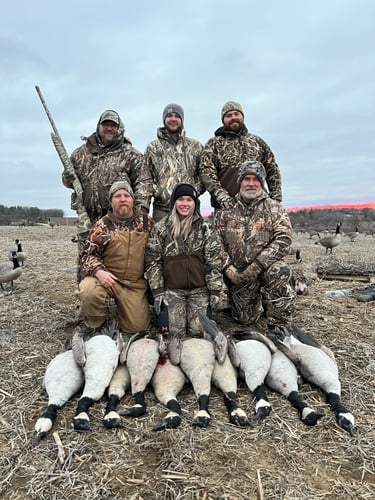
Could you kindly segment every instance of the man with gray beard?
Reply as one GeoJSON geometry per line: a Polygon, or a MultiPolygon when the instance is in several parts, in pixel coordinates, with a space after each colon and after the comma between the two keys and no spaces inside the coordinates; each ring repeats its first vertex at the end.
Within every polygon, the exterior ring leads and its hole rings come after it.
{"type": "Polygon", "coordinates": [[[243,324],[250,325],[255,323],[264,315],[268,324],[283,325],[290,324],[295,293],[291,283],[292,274],[288,265],[281,260],[286,254],[291,242],[292,229],[288,214],[277,200],[271,199],[265,189],[266,173],[262,164],[257,161],[246,161],[240,166],[237,180],[239,191],[234,198],[234,207],[217,211],[215,218],[215,225],[221,237],[224,249],[222,261],[224,274],[227,280],[228,292],[233,318],[243,324]]]}

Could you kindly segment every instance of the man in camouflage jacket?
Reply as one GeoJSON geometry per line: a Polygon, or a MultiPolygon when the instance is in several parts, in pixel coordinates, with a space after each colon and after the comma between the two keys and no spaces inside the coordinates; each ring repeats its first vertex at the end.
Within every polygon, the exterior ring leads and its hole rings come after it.
{"type": "Polygon", "coordinates": [[[146,295],[147,283],[144,277],[144,268],[145,250],[149,234],[154,221],[147,215],[134,210],[134,194],[129,184],[125,181],[117,181],[110,187],[109,194],[111,206],[107,214],[96,222],[91,230],[81,253],[81,262],[84,270],[87,275],[79,284],[76,294],[80,302],[80,314],[88,327],[99,328],[108,317],[108,307],[110,299],[114,299],[117,305],[119,325],[124,333],[130,334],[149,329],[151,316],[146,295]]]}
{"type": "Polygon", "coordinates": [[[278,201],[270,198],[265,189],[266,172],[262,164],[256,161],[247,161],[240,166],[238,177],[239,193],[234,197],[235,205],[231,208],[218,211],[215,216],[215,225],[221,237],[224,249],[223,254],[223,270],[228,282],[228,292],[233,316],[238,322],[248,325],[258,321],[263,313],[269,324],[283,325],[290,323],[292,312],[292,305],[296,295],[291,283],[291,271],[287,264],[281,260],[286,255],[291,243],[292,229],[288,215],[278,201]]]}
{"type": "Polygon", "coordinates": [[[263,139],[249,132],[244,123],[244,113],[240,104],[232,101],[224,104],[221,114],[223,125],[215,131],[215,136],[207,141],[201,156],[200,169],[201,177],[206,189],[211,195],[211,205],[216,209],[227,208],[233,205],[233,198],[238,192],[237,176],[239,167],[244,161],[253,160],[261,162],[265,169],[266,174],[265,178],[268,186],[270,197],[282,202],[281,175],[273,153],[270,148],[263,139]]]}
{"type": "MultiPolygon", "coordinates": [[[[148,214],[151,197],[152,187],[152,180],[148,169],[143,160],[143,155],[133,147],[131,142],[124,134],[124,126],[117,112],[108,109],[101,114],[95,132],[88,137],[82,138],[87,142],[72,152],[71,161],[83,189],[83,203],[92,224],[107,213],[110,205],[108,193],[111,185],[118,180],[124,180],[129,183],[134,193],[136,207],[148,214]]],[[[73,180],[64,169],[62,176],[63,184],[69,188],[73,188],[73,180]]],[[[76,197],[74,192],[72,198],[71,209],[76,210],[76,197]]]]}
{"type": "Polygon", "coordinates": [[[199,177],[199,166],[200,156],[203,146],[199,141],[186,137],[186,133],[183,127],[184,113],[183,108],[177,104],[169,104],[164,108],[162,117],[164,126],[157,129],[157,138],[148,144],[144,153],[145,159],[153,180],[153,217],[156,222],[169,213],[169,202],[174,186],[179,183],[187,183],[193,185],[197,191],[198,195],[202,194],[205,190],[204,186],[199,177]]]}

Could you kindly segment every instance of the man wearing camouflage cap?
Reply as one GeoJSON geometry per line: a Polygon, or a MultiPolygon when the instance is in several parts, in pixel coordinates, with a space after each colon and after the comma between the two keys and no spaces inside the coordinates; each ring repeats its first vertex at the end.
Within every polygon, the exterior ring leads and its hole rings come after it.
{"type": "Polygon", "coordinates": [[[229,101],[222,107],[221,116],[223,125],[215,131],[215,135],[207,142],[201,155],[200,170],[202,180],[207,190],[211,195],[211,204],[215,209],[228,208],[233,204],[233,198],[238,191],[237,178],[239,166],[246,160],[255,160],[262,163],[266,171],[265,179],[269,192],[270,197],[279,201],[282,201],[281,180],[281,175],[273,153],[270,148],[262,138],[250,133],[244,123],[244,112],[242,106],[237,102],[229,101]]]}
{"type": "Polygon", "coordinates": [[[226,279],[233,318],[241,324],[252,325],[264,316],[268,324],[285,325],[291,321],[292,307],[296,294],[291,284],[292,276],[290,267],[282,260],[291,244],[292,230],[289,218],[285,210],[277,200],[270,198],[265,190],[266,180],[266,170],[259,161],[245,161],[238,170],[237,183],[239,191],[233,198],[234,205],[230,208],[217,211],[215,215],[215,226],[220,234],[224,249],[222,258],[223,272],[226,279]]]}
{"type": "Polygon", "coordinates": [[[176,184],[185,183],[193,185],[200,196],[205,190],[204,186],[200,179],[199,169],[200,155],[203,148],[202,144],[197,140],[187,137],[184,127],[184,109],[178,104],[172,103],[165,106],[162,115],[163,126],[157,129],[157,138],[147,145],[144,155],[153,180],[153,217],[156,222],[165,216],[169,214],[169,203],[172,192],[176,184]]]}
{"type": "MultiPolygon", "coordinates": [[[[131,142],[124,134],[125,130],[123,122],[117,112],[113,110],[106,110],[101,115],[98,121],[96,131],[88,137],[81,137],[86,143],[75,150],[71,156],[71,161],[83,190],[83,203],[92,224],[105,215],[108,211],[110,204],[108,193],[110,187],[115,180],[124,180],[129,183],[134,193],[136,209],[148,214],[152,190],[152,179],[148,168],[143,159],[143,155],[133,147],[131,142]]],[[[67,187],[73,189],[73,178],[65,169],[62,175],[63,184],[67,187]]],[[[78,210],[76,193],[72,192],[71,209],[78,210]]],[[[82,279],[83,275],[79,267],[77,275],[78,282],[82,279]]],[[[81,235],[78,242],[80,252],[83,243],[81,235]]]]}

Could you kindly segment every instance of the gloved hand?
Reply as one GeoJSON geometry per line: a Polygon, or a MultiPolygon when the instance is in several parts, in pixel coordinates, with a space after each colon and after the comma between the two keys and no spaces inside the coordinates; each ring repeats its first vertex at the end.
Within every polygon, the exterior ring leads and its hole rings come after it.
{"type": "Polygon", "coordinates": [[[233,203],[233,198],[228,194],[224,194],[224,193],[217,196],[216,199],[221,209],[228,209],[232,207],[233,207],[234,201],[233,203]]]}
{"type": "Polygon", "coordinates": [[[155,312],[157,316],[159,316],[163,302],[164,304],[164,305],[168,306],[168,303],[166,299],[165,293],[161,293],[161,294],[155,296],[154,298],[154,302],[153,307],[155,312]]]}
{"type": "Polygon", "coordinates": [[[254,261],[241,273],[239,273],[239,275],[242,280],[242,282],[247,282],[256,280],[261,272],[263,271],[263,268],[255,261],[254,261]]]}
{"type": "Polygon", "coordinates": [[[243,277],[242,276],[234,265],[230,265],[225,271],[225,275],[228,277],[231,282],[237,285],[238,285],[243,281],[243,277]]]}
{"type": "Polygon", "coordinates": [[[69,170],[64,170],[63,174],[63,178],[65,182],[69,187],[73,188],[73,184],[76,178],[76,177],[73,173],[68,171],[69,170]]]}
{"type": "Polygon", "coordinates": [[[219,295],[213,294],[211,294],[209,300],[210,306],[212,311],[214,311],[218,309],[220,299],[219,295]]]}

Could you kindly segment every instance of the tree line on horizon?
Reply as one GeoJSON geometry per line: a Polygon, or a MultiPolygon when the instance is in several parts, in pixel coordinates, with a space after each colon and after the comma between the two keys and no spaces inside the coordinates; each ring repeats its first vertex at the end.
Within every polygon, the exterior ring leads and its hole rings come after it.
{"type": "Polygon", "coordinates": [[[31,225],[48,222],[49,218],[59,217],[63,217],[64,213],[63,209],[40,209],[36,207],[15,206],[7,207],[3,205],[0,205],[0,225],[4,226],[15,225],[31,225]]]}

